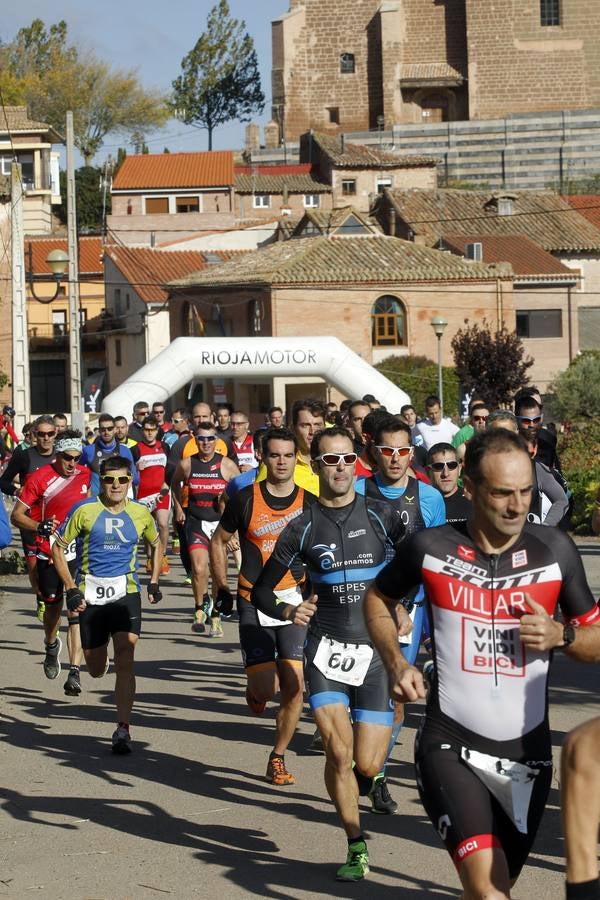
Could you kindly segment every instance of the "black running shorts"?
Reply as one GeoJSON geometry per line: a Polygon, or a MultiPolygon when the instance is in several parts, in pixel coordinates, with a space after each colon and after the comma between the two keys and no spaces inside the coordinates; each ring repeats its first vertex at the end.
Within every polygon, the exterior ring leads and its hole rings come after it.
{"type": "Polygon", "coordinates": [[[302,665],[307,627],[293,624],[272,627],[264,626],[259,623],[257,610],[250,602],[238,598],[239,633],[243,664],[246,669],[264,665],[271,665],[277,660],[284,660],[296,662],[302,665]]]}
{"type": "MultiPolygon", "coordinates": [[[[55,566],[50,560],[42,559],[38,557],[36,563],[38,575],[39,591],[42,598],[46,604],[62,603],[64,593],[63,588],[63,584],[58,575],[55,566]]],[[[76,561],[75,559],[68,562],[68,566],[72,576],[74,575],[76,568],[76,561]]]]}
{"type": "Polygon", "coordinates": [[[81,641],[82,649],[93,649],[106,645],[110,637],[119,632],[131,633],[139,636],[141,632],[141,595],[137,592],[126,594],[123,598],[104,605],[87,605],[84,611],[79,614],[81,641]]]}

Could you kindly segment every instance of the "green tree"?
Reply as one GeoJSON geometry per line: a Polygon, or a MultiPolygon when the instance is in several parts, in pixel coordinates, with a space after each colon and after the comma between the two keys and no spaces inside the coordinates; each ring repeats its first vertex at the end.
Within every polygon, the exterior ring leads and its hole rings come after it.
{"type": "Polygon", "coordinates": [[[264,109],[265,99],[261,87],[256,53],[252,39],[246,30],[245,22],[231,18],[228,0],[220,0],[208,14],[206,31],[202,33],[192,50],[183,59],[181,65],[182,73],[173,83],[172,106],[177,117],[186,123],[208,130],[208,149],[212,150],[212,139],[215,128],[233,119],[243,122],[249,121],[253,113],[260,113],[264,109]]]}
{"type": "Polygon", "coordinates": [[[109,65],[90,54],[81,57],[76,48],[67,44],[67,25],[62,21],[47,28],[39,18],[27,28],[21,29],[5,54],[9,67],[0,71],[0,87],[5,95],[5,84],[12,101],[27,105],[30,115],[53,126],[59,133],[64,134],[66,111],[73,111],[75,143],[88,166],[109,132],[129,135],[137,131],[146,131],[163,126],[170,113],[165,97],[158,93],[144,90],[133,71],[113,71],[109,65]]]}
{"type": "Polygon", "coordinates": [[[451,340],[457,376],[464,389],[468,392],[475,390],[482,395],[491,406],[496,407],[507,405],[517,390],[528,383],[527,371],[533,364],[533,360],[525,355],[525,349],[520,339],[515,332],[509,332],[504,325],[500,330],[493,331],[491,325],[484,319],[481,325],[477,323],[470,324],[467,318],[464,325],[451,340]]]}
{"type": "MultiPolygon", "coordinates": [[[[438,394],[438,364],[424,356],[390,356],[375,366],[377,370],[408,393],[418,414],[424,412],[425,406],[425,398],[431,394],[438,394]]],[[[444,408],[446,415],[452,415],[458,413],[459,385],[454,369],[447,367],[443,367],[442,376],[444,408]]],[[[390,410],[395,413],[400,410],[390,410]]]]}
{"type": "MultiPolygon", "coordinates": [[[[85,166],[75,170],[77,227],[80,234],[100,234],[103,229],[103,194],[102,181],[104,177],[104,171],[100,168],[89,166],[85,166]]],[[[57,210],[57,215],[64,225],[67,221],[66,172],[60,171],[61,204],[57,210]]],[[[110,191],[106,193],[106,213],[110,215],[111,207],[110,191]]]]}
{"type": "Polygon", "coordinates": [[[578,355],[562,373],[555,378],[549,389],[551,395],[550,402],[553,414],[558,418],[574,421],[581,420],[588,420],[600,416],[600,351],[584,351],[578,355]]]}

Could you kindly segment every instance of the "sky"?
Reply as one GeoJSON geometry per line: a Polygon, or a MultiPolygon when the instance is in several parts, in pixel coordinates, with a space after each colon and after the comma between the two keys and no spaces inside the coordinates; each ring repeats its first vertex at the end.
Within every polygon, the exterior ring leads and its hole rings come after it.
{"type": "MultiPolygon", "coordinates": [[[[205,28],[207,15],[216,0],[103,0],[55,0],[51,4],[46,0],[22,0],[13,4],[4,4],[0,25],[0,39],[9,42],[21,27],[29,26],[35,18],[41,18],[47,26],[64,18],[68,26],[68,42],[93,53],[117,69],[135,70],[142,85],[168,92],[172,82],[180,73],[181,61],[205,28]]],[[[264,125],[270,118],[271,100],[271,21],[289,10],[289,0],[229,0],[232,16],[245,22],[256,48],[263,92],[266,99],[265,112],[255,120],[264,125]]],[[[172,119],[163,130],[149,134],[146,140],[150,152],[161,153],[166,146],[171,152],[207,150],[207,131],[186,126],[172,119]]],[[[244,123],[231,122],[219,127],[213,134],[213,149],[236,149],[244,146],[244,123]]],[[[108,135],[94,162],[101,165],[110,152],[115,157],[118,147],[127,145],[123,136],[108,135]]]]}

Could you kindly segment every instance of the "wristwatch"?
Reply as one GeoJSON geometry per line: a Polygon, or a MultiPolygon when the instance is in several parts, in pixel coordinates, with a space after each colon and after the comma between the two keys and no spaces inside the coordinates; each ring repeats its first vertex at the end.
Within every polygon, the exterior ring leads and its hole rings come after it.
{"type": "Polygon", "coordinates": [[[576,634],[576,628],[571,624],[566,624],[563,628],[563,642],[560,648],[564,649],[569,646],[574,642],[576,634]]]}

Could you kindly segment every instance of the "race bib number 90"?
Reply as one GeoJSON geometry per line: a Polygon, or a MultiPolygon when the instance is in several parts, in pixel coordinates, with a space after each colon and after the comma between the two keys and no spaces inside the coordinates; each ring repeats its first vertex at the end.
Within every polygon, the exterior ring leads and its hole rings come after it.
{"type": "Polygon", "coordinates": [[[325,636],[321,640],[313,661],[315,665],[326,678],[356,687],[362,685],[373,657],[373,648],[365,644],[346,644],[325,636]]]}
{"type": "Polygon", "coordinates": [[[125,596],[127,585],[127,576],[123,575],[112,577],[96,577],[86,573],[85,580],[85,603],[91,605],[105,605],[113,602],[125,596]]]}

